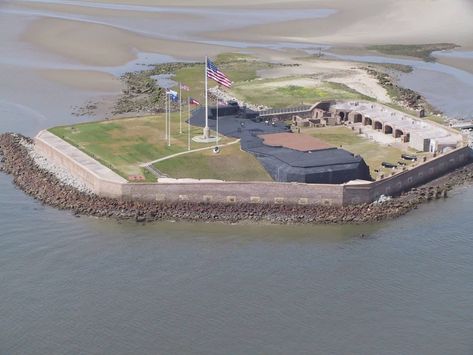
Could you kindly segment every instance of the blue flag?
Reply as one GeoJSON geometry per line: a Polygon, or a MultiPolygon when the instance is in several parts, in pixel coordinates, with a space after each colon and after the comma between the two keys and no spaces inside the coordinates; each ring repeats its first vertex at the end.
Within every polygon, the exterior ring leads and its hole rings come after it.
{"type": "Polygon", "coordinates": [[[167,90],[166,93],[170,97],[171,101],[176,102],[178,102],[179,98],[179,96],[177,92],[172,90],[167,90]]]}

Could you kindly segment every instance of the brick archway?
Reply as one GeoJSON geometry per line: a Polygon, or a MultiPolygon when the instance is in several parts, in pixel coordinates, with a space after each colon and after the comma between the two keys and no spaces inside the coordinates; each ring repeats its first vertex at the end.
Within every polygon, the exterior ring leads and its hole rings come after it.
{"type": "Polygon", "coordinates": [[[375,121],[374,124],[373,128],[376,130],[382,130],[383,128],[383,124],[379,121],[375,121]]]}
{"type": "Polygon", "coordinates": [[[338,115],[340,122],[345,122],[349,121],[350,117],[350,112],[343,111],[339,111],[338,114],[338,115]]]}
{"type": "Polygon", "coordinates": [[[384,127],[384,133],[387,134],[393,134],[393,130],[392,126],[386,124],[384,127]]]}

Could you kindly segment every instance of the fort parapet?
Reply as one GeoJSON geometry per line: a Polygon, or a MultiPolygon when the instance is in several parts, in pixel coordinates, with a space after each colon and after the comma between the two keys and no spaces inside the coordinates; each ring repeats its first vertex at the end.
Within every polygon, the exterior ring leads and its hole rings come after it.
{"type": "Polygon", "coordinates": [[[48,131],[41,131],[35,138],[35,149],[52,162],[61,166],[86,185],[91,190],[100,196],[128,199],[162,201],[221,202],[228,203],[248,202],[255,203],[294,204],[306,205],[311,204],[344,205],[364,203],[369,203],[377,200],[381,195],[394,196],[432,180],[470,162],[473,156],[471,148],[466,146],[455,149],[424,162],[420,163],[416,166],[376,182],[356,181],[344,184],[318,184],[263,182],[216,182],[180,180],[169,182],[147,183],[130,183],[111,170],[76,148],[48,131]]]}

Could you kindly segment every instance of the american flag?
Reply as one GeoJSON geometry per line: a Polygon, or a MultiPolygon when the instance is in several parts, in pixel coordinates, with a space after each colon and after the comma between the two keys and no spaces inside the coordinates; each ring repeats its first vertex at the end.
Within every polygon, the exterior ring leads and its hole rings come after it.
{"type": "Polygon", "coordinates": [[[190,104],[195,105],[200,105],[200,103],[196,100],[194,98],[190,97],[189,100],[190,104]]]}
{"type": "Polygon", "coordinates": [[[224,73],[220,71],[217,67],[211,60],[207,59],[207,75],[209,78],[214,80],[220,84],[228,88],[232,87],[232,82],[224,73]]]}

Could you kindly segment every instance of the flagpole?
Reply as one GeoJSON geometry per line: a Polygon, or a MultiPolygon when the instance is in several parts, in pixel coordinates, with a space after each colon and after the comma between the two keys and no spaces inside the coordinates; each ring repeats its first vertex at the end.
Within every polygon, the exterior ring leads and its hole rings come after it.
{"type": "Polygon", "coordinates": [[[219,144],[219,132],[218,128],[219,118],[219,104],[218,99],[217,97],[216,114],[216,145],[218,148],[219,144]]]}
{"type": "Polygon", "coordinates": [[[167,140],[168,128],[168,122],[167,115],[168,109],[167,111],[168,99],[168,94],[166,90],[165,105],[165,141],[167,140]]]}
{"type": "Polygon", "coordinates": [[[171,143],[171,100],[168,100],[168,146],[172,145],[171,144],[170,141],[171,143]]]}
{"type": "Polygon", "coordinates": [[[179,126],[180,132],[178,133],[182,134],[182,83],[179,83],[179,101],[180,119],[179,126]]]}
{"type": "Polygon", "coordinates": [[[191,117],[190,112],[190,97],[188,97],[188,151],[190,151],[191,147],[191,136],[190,131],[191,127],[190,122],[191,117]]]}
{"type": "Polygon", "coordinates": [[[208,58],[206,55],[205,60],[205,125],[203,133],[204,139],[208,139],[209,138],[209,134],[208,115],[208,58]]]}

